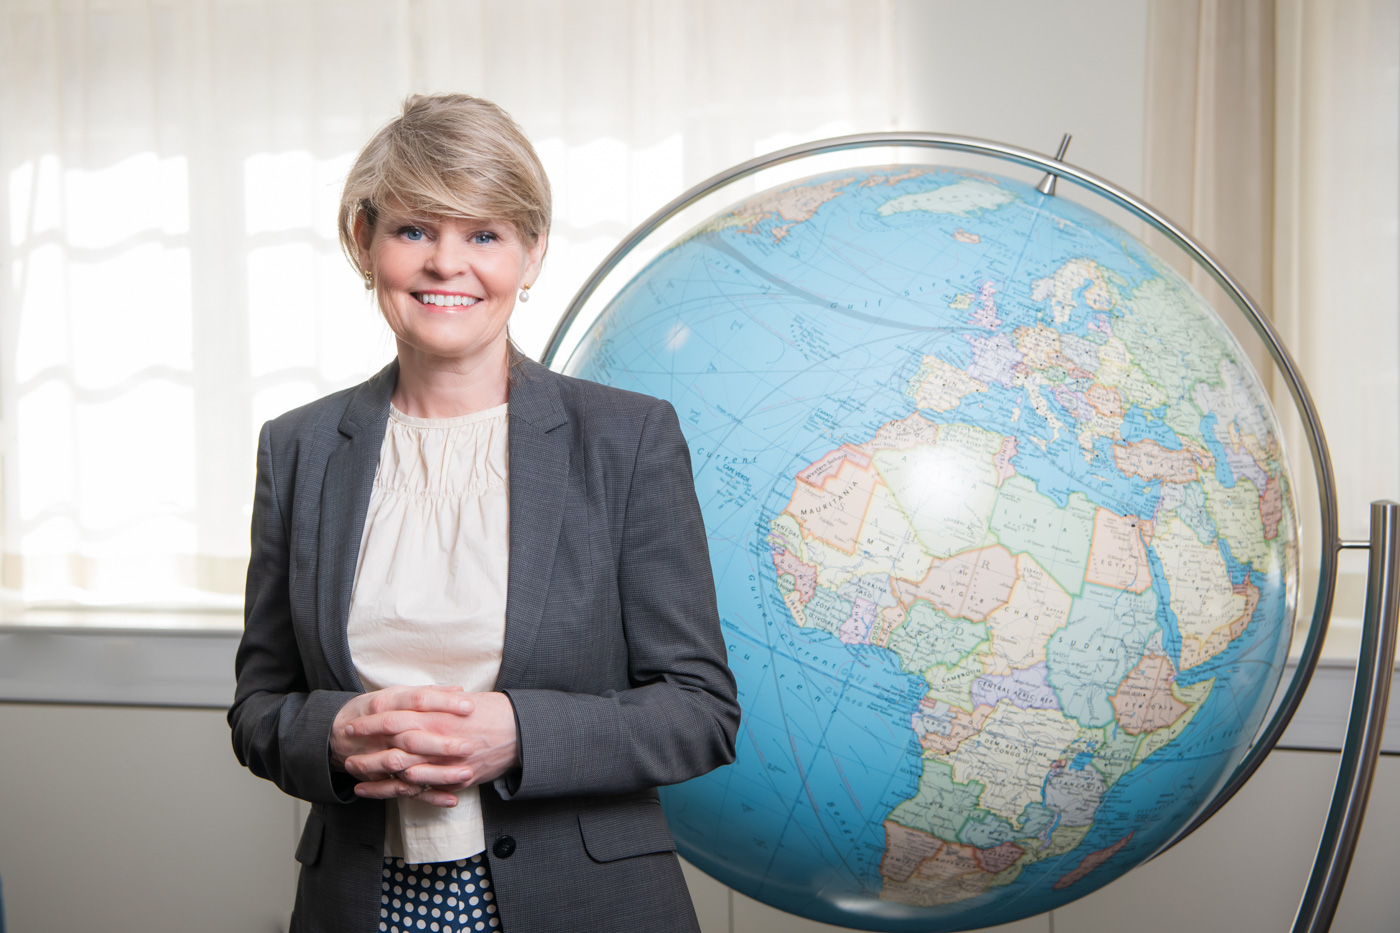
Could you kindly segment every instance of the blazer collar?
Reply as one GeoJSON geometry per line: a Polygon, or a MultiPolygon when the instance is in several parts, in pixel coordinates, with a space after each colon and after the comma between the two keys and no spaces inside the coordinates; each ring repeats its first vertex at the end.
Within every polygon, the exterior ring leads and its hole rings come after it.
{"type": "Polygon", "coordinates": [[[514,365],[509,395],[509,416],[529,424],[538,431],[548,432],[566,423],[568,419],[558,395],[557,384],[558,377],[543,365],[527,358],[521,358],[514,365]]]}
{"type": "Polygon", "coordinates": [[[399,362],[396,358],[366,381],[353,389],[345,412],[337,427],[341,433],[352,438],[362,431],[368,429],[380,435],[381,440],[390,409],[390,400],[398,380],[399,362]]]}
{"type": "Polygon", "coordinates": [[[564,516],[570,470],[570,431],[556,429],[569,422],[558,393],[560,378],[541,364],[526,360],[516,362],[510,389],[509,474],[509,554],[505,638],[496,689],[506,689],[522,683],[542,620],[564,516]]]}
{"type": "MultiPolygon", "coordinates": [[[[497,689],[517,684],[525,672],[541,622],[555,552],[561,530],[570,464],[569,432],[555,430],[569,422],[558,392],[558,377],[541,364],[525,359],[516,362],[509,395],[509,565],[505,642],[497,689]]],[[[319,545],[323,562],[318,584],[318,629],[323,652],[337,680],[348,690],[364,690],[353,665],[346,634],[350,604],[363,530],[399,367],[396,359],[353,391],[337,429],[346,439],[329,456],[322,493],[319,545]]]]}
{"type": "Polygon", "coordinates": [[[392,396],[398,375],[397,359],[353,390],[338,427],[344,437],[328,456],[321,494],[319,536],[320,567],[317,577],[317,628],[322,651],[334,676],[344,689],[363,691],[363,685],[354,668],[347,637],[348,616],[362,536],[392,396]]]}
{"type": "MultiPolygon", "coordinates": [[[[539,431],[547,432],[568,422],[559,398],[554,374],[545,366],[527,358],[522,358],[515,363],[509,394],[509,415],[530,424],[539,431]]],[[[398,380],[399,364],[396,358],[368,380],[354,389],[337,429],[350,438],[367,429],[377,433],[381,439],[390,408],[390,400],[398,380]]]]}

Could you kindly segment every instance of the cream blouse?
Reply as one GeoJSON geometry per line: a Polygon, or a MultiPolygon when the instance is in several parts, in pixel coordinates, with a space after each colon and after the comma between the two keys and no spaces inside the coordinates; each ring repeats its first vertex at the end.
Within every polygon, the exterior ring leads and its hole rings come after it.
{"type": "MultiPolygon", "coordinates": [[[[507,404],[480,412],[450,419],[415,419],[391,407],[365,523],[349,613],[348,637],[353,663],[367,691],[394,685],[457,684],[472,692],[494,689],[503,649],[508,563],[507,404]]],[[[459,790],[457,807],[443,810],[410,798],[388,802],[385,855],[416,863],[456,860],[484,851],[485,841],[478,789],[459,790]]]]}

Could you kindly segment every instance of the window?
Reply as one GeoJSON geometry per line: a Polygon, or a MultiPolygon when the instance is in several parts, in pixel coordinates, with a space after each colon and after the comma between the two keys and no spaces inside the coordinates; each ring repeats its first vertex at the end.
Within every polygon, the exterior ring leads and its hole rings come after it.
{"type": "Polygon", "coordinates": [[[0,583],[8,610],[97,608],[212,612],[212,625],[239,626],[257,431],[266,418],[370,375],[393,356],[393,341],[338,249],[333,227],[341,180],[359,146],[411,90],[465,90],[501,102],[534,138],[555,187],[556,217],[545,274],[513,325],[518,343],[537,353],[577,285],[627,230],[685,187],[732,163],[794,140],[892,126],[892,5],[854,0],[808,4],[797,18],[790,3],[571,3],[561,0],[506,4],[350,3],[141,0],[98,0],[78,7],[20,0],[0,12],[0,172],[4,175],[0,356],[0,583]],[[795,68],[817,54],[822,68],[795,68]]]}

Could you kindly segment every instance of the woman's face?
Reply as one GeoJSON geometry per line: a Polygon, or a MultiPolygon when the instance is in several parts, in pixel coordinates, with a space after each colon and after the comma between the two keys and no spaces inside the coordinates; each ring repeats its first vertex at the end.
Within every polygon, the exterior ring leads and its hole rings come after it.
{"type": "Polygon", "coordinates": [[[546,243],[544,235],[532,246],[508,222],[412,216],[403,210],[385,210],[371,231],[363,222],[356,230],[362,268],[372,270],[381,310],[400,343],[432,358],[454,360],[466,368],[505,353],[508,320],[521,285],[535,280],[546,243]]]}

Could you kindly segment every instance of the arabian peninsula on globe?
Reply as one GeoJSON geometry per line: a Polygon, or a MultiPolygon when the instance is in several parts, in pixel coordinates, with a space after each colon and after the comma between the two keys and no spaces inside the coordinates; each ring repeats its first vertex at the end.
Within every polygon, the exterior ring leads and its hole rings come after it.
{"type": "Polygon", "coordinates": [[[682,855],[721,881],[770,905],[827,923],[874,930],[955,930],[994,925],[1048,910],[1100,887],[1157,852],[1207,803],[1249,747],[1281,677],[1296,606],[1297,524],[1279,429],[1261,383],[1222,321],[1167,264],[1121,228],[1089,210],[1009,178],[954,169],[904,166],[832,173],[759,194],[710,219],[657,257],[613,299],[583,337],[565,371],[671,400],[686,432],[709,538],[724,631],[744,710],[736,764],[662,793],[682,855]]]}

